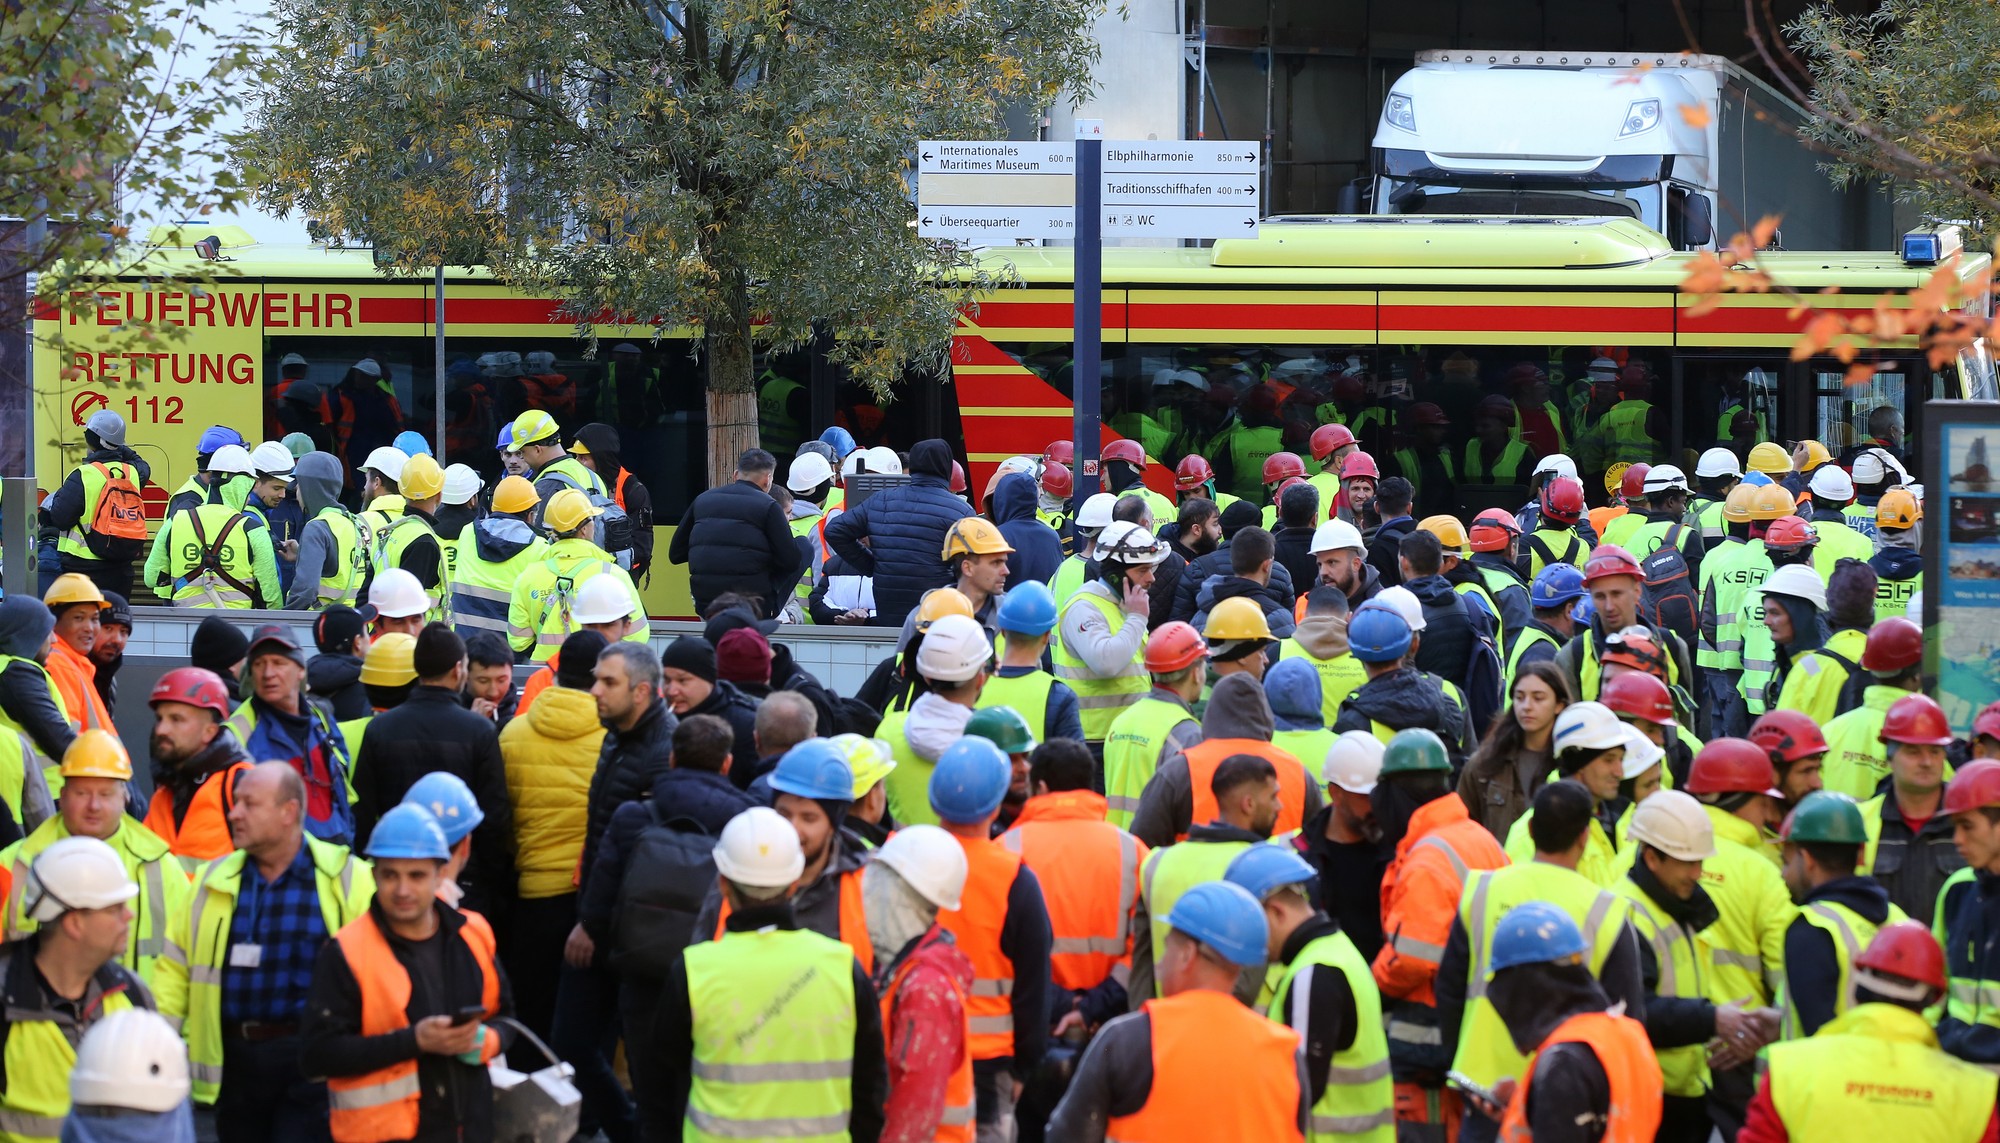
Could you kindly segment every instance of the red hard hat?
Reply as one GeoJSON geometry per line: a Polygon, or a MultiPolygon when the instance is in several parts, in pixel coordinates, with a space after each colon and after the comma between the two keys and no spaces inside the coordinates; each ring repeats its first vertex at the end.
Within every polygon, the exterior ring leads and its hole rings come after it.
{"type": "Polygon", "coordinates": [[[1316,462],[1323,462],[1337,450],[1356,443],[1356,439],[1353,434],[1346,426],[1339,424],[1328,424],[1315,429],[1310,438],[1310,451],[1316,462]]]}
{"type": "Polygon", "coordinates": [[[1551,479],[1542,492],[1540,506],[1542,515],[1559,524],[1574,525],[1582,516],[1587,506],[1583,486],[1577,478],[1560,475],[1551,479]]]}
{"type": "Polygon", "coordinates": [[[1753,723],[1747,737],[1769,753],[1774,766],[1794,763],[1829,750],[1821,727],[1809,716],[1795,710],[1773,710],[1763,715],[1753,723]]]}
{"type": "Polygon", "coordinates": [[[1474,409],[1475,416],[1490,416],[1505,420],[1512,420],[1516,412],[1513,402],[1506,397],[1497,394],[1484,397],[1474,409]]]}
{"type": "Polygon", "coordinates": [[[1618,376],[1618,388],[1625,393],[1644,392],[1652,381],[1645,367],[1638,363],[1628,363],[1620,369],[1618,376]]]}
{"type": "Polygon", "coordinates": [[[1277,484],[1289,477],[1306,475],[1305,463],[1297,454],[1289,452],[1276,452],[1267,457],[1262,466],[1262,481],[1266,486],[1277,484]]]}
{"type": "Polygon", "coordinates": [[[1310,483],[1302,476],[1288,476],[1278,484],[1273,496],[1273,502],[1280,502],[1285,492],[1293,486],[1310,483]]]}
{"type": "Polygon", "coordinates": [[[1524,388],[1547,380],[1547,375],[1540,367],[1531,362],[1522,361],[1512,366],[1504,376],[1503,381],[1513,387],[1524,388]]]}
{"type": "Polygon", "coordinates": [[[1188,622],[1174,621],[1162,625],[1149,636],[1144,646],[1144,667],[1151,674],[1162,674],[1180,670],[1192,666],[1207,656],[1209,649],[1199,632],[1188,622]]]}
{"type": "Polygon", "coordinates": [[[1775,772],[1767,751],[1761,746],[1742,738],[1725,737],[1712,740],[1700,750],[1693,761],[1686,789],[1689,794],[1749,793],[1782,796],[1775,788],[1775,772]]]}
{"type": "Polygon", "coordinates": [[[1588,585],[1600,579],[1622,576],[1643,580],[1643,571],[1639,562],[1629,550],[1617,545],[1601,544],[1591,551],[1584,568],[1584,583],[1588,585]]]}
{"type": "Polygon", "coordinates": [[[1879,929],[1864,951],[1855,958],[1853,967],[1921,984],[1939,993],[1947,992],[1949,987],[1943,950],[1929,928],[1921,922],[1906,919],[1886,925],[1879,929]]]}
{"type": "Polygon", "coordinates": [[[1064,439],[1051,442],[1045,449],[1043,455],[1044,463],[1052,461],[1073,467],[1074,461],[1074,446],[1072,441],[1064,439]]]}
{"type": "Polygon", "coordinates": [[[1205,458],[1198,454],[1190,454],[1177,463],[1175,487],[1180,491],[1194,491],[1215,478],[1211,465],[1205,458]]]}
{"type": "Polygon", "coordinates": [[[1146,462],[1144,448],[1138,441],[1127,438],[1118,438],[1104,445],[1101,456],[1104,461],[1122,461],[1143,469],[1146,462]]]}
{"type": "Polygon", "coordinates": [[[220,719],[227,719],[231,712],[227,688],[221,678],[213,672],[200,667],[188,666],[174,669],[164,674],[155,682],[148,704],[170,701],[210,710],[220,719]]]}
{"type": "Polygon", "coordinates": [[[1629,465],[1621,476],[1620,495],[1627,499],[1637,498],[1645,496],[1644,486],[1645,478],[1650,471],[1651,465],[1642,462],[1629,465]]]}
{"type": "Polygon", "coordinates": [[[1050,461],[1044,464],[1040,480],[1041,489],[1051,496],[1067,500],[1074,492],[1073,475],[1068,467],[1058,462],[1050,461]]]}
{"type": "Polygon", "coordinates": [[[1860,662],[1863,669],[1880,674],[1899,674],[1920,663],[1923,653],[1923,636],[1921,627],[1912,620],[1899,616],[1892,616],[1876,623],[1868,632],[1860,662]]]}
{"type": "Polygon", "coordinates": [[[1629,716],[1659,725],[1672,726],[1677,722],[1671,695],[1665,683],[1650,673],[1626,672],[1603,685],[1598,701],[1616,713],[1629,716]]]}
{"type": "Polygon", "coordinates": [[[1418,426],[1426,425],[1449,426],[1451,422],[1440,406],[1431,402],[1419,402],[1408,407],[1404,414],[1405,423],[1418,426]]]}
{"type": "Polygon", "coordinates": [[[1974,734],[1987,736],[2000,739],[2000,701],[1996,701],[1980,711],[1975,718],[1973,726],[1974,734]]]}
{"type": "Polygon", "coordinates": [[[1470,548],[1475,552],[1500,552],[1506,549],[1511,539],[1520,535],[1521,531],[1513,516],[1501,508],[1493,508],[1482,511],[1475,517],[1468,534],[1470,548]]]}
{"type": "Polygon", "coordinates": [[[1344,459],[1340,475],[1341,480],[1359,477],[1374,479],[1380,479],[1379,469],[1372,455],[1364,451],[1356,451],[1344,459]]]}
{"type": "Polygon", "coordinates": [[[1781,518],[1771,523],[1764,537],[1765,548],[1793,549],[1818,543],[1816,531],[1808,521],[1795,515],[1781,518]]]}
{"type": "Polygon", "coordinates": [[[949,486],[951,493],[963,493],[967,491],[968,485],[965,470],[955,459],[952,464],[949,486]]]}
{"type": "Polygon", "coordinates": [[[1989,806],[2000,806],[2000,762],[1992,759],[1976,759],[1957,769],[1944,791],[1943,808],[1946,813],[1953,814],[1989,806]]]}
{"type": "Polygon", "coordinates": [[[1945,746],[1951,743],[1952,737],[1946,716],[1937,702],[1926,695],[1911,694],[1895,702],[1886,714],[1879,738],[1884,743],[1945,746]]]}

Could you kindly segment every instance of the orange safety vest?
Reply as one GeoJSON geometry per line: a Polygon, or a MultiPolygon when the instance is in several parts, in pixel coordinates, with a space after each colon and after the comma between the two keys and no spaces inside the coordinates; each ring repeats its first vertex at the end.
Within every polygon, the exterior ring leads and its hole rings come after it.
{"type": "Polygon", "coordinates": [[[1301,1038],[1296,1031],[1253,1012],[1227,993],[1193,989],[1171,997],[1145,1001],[1151,1032],[1152,1085],[1145,1104],[1133,1115],[1110,1118],[1105,1131],[1106,1143],[1189,1143],[1234,1140],[1274,1143],[1304,1140],[1297,1118],[1301,1094],[1295,1061],[1301,1038]]]}
{"type": "Polygon", "coordinates": [[[1129,833],[1105,821],[1106,797],[1082,789],[1040,795],[1028,801],[1015,825],[998,841],[1021,858],[1040,881],[1053,933],[1051,967],[1054,983],[1069,991],[1094,989],[1111,975],[1115,966],[1128,963],[1133,935],[1132,921],[1140,890],[1138,875],[1147,848],[1129,833]]]}
{"type": "Polygon", "coordinates": [[[612,492],[614,501],[621,510],[627,510],[625,499],[624,490],[627,481],[632,475],[630,471],[621,466],[613,486],[612,492]]]}
{"type": "MultiPolygon", "coordinates": [[[[972,1057],[965,1039],[961,1038],[955,1066],[946,1086],[944,1113],[933,1139],[935,1143],[973,1143],[976,1130],[976,1097],[972,1067],[972,1057]]],[[[881,1018],[886,1039],[895,1001],[911,968],[911,962],[906,960],[895,972],[881,996],[881,1018]]],[[[947,977],[951,988],[964,1008],[968,998],[955,977],[947,977]]]]}
{"type": "Polygon", "coordinates": [[[227,820],[229,809],[233,804],[236,784],[251,763],[238,762],[205,778],[198,787],[178,827],[175,823],[172,793],[165,789],[155,789],[144,822],[145,826],[167,843],[175,856],[203,862],[231,854],[235,848],[227,820]]]}
{"type": "Polygon", "coordinates": [[[960,838],[968,863],[968,875],[961,897],[961,909],[940,911],[937,923],[953,934],[959,948],[973,965],[975,980],[966,1004],[971,1055],[975,1061],[1011,1056],[1014,1048],[1014,1023],[1011,1000],[1016,972],[1010,959],[999,950],[1000,937],[1007,918],[1009,896],[1023,859],[993,840],[960,838]]]}
{"type": "Polygon", "coordinates": [[[62,697],[67,717],[77,731],[97,728],[117,732],[112,719],[94,685],[96,666],[88,657],[76,651],[63,639],[57,638],[47,658],[45,669],[62,697]]]}
{"type": "Polygon", "coordinates": [[[1610,522],[1615,519],[1628,513],[1629,509],[1622,506],[1606,506],[1589,510],[1587,516],[1594,533],[1601,537],[1610,522]]]}
{"type": "MultiPolygon", "coordinates": [[[[1218,807],[1211,785],[1216,771],[1224,760],[1239,753],[1257,755],[1272,762],[1280,783],[1281,808],[1274,836],[1300,829],[1303,822],[1307,776],[1304,767],[1295,756],[1262,739],[1207,739],[1185,751],[1190,774],[1192,799],[1191,823],[1204,824],[1217,819],[1218,807]]],[[[1186,840],[1185,832],[1177,835],[1177,840],[1186,840]]]]}
{"type": "Polygon", "coordinates": [[[1531,1057],[1508,1106],[1498,1133],[1502,1143],[1531,1143],[1533,1137],[1526,1119],[1528,1094],[1539,1052],[1554,1043],[1585,1042],[1596,1056],[1610,1083],[1610,1112],[1602,1143],[1648,1143],[1655,1138],[1662,1118],[1662,1073],[1643,1026],[1632,1018],[1602,1012],[1573,1015],[1557,1027],[1531,1057]]]}
{"type": "MultiPolygon", "coordinates": [[[[872,976],[874,964],[872,942],[868,933],[862,895],[861,870],[856,869],[842,875],[839,890],[839,940],[850,947],[865,974],[872,976]]],[[[712,940],[721,940],[726,922],[732,911],[728,898],[722,895],[712,940]]]]}
{"type": "MultiPolygon", "coordinates": [[[[413,1138],[420,1128],[420,1091],[417,1059],[411,1058],[360,1076],[328,1077],[332,1137],[339,1143],[382,1143],[413,1138]]],[[[335,937],[361,994],[361,1035],[386,1035],[409,1027],[410,978],[377,925],[371,909],[342,928],[335,937]]],[[[459,934],[472,951],[483,976],[481,1001],[488,1019],[499,1013],[500,983],[495,964],[495,937],[483,916],[465,912],[459,934]]],[[[481,1063],[489,1061],[499,1054],[499,1036],[489,1027],[482,1036],[481,1063]]]]}

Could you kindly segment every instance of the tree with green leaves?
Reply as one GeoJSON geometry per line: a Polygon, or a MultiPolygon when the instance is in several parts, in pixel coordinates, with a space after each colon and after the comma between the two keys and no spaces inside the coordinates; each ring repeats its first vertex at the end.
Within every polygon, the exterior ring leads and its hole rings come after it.
{"type": "Polygon", "coordinates": [[[884,398],[906,364],[940,367],[958,311],[985,282],[963,248],[916,237],[909,160],[921,137],[994,138],[1008,107],[1040,108],[1087,88],[1097,49],[1090,31],[1100,0],[625,0],[583,9],[566,0],[434,5],[402,0],[277,0],[284,56],[255,110],[244,162],[267,174],[261,201],[280,212],[298,209],[343,240],[368,240],[395,272],[416,275],[440,263],[484,262],[505,283],[558,300],[586,338],[593,320],[650,326],[656,338],[693,324],[702,327],[712,479],[725,482],[739,450],[756,442],[753,352],[804,345],[820,322],[836,334],[834,358],[884,398]]]}

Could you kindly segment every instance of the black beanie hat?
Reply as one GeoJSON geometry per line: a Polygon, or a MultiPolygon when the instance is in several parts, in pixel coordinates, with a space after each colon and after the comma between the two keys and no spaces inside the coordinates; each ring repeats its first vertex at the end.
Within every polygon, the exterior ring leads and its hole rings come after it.
{"type": "Polygon", "coordinates": [[[192,665],[205,668],[223,676],[232,675],[234,667],[245,657],[249,647],[248,637],[232,623],[218,616],[211,615],[201,621],[190,643],[189,656],[192,665]]]}
{"type": "Polygon", "coordinates": [[[714,683],[718,678],[715,648],[707,639],[696,636],[683,636],[670,644],[661,658],[662,669],[676,669],[714,683]]]}
{"type": "Polygon", "coordinates": [[[608,644],[602,633],[588,630],[579,630],[567,636],[561,646],[556,659],[555,681],[558,686],[572,689],[589,690],[594,677],[594,669],[601,652],[608,644]]]}

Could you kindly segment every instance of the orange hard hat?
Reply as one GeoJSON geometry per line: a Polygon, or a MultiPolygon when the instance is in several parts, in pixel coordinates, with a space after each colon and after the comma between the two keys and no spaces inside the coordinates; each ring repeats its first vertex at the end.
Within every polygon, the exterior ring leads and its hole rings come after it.
{"type": "Polygon", "coordinates": [[[1210,649],[1201,635],[1190,623],[1174,621],[1162,625],[1148,637],[1144,650],[1144,667],[1150,674],[1163,674],[1181,670],[1198,663],[1208,655],[1210,649]]]}

